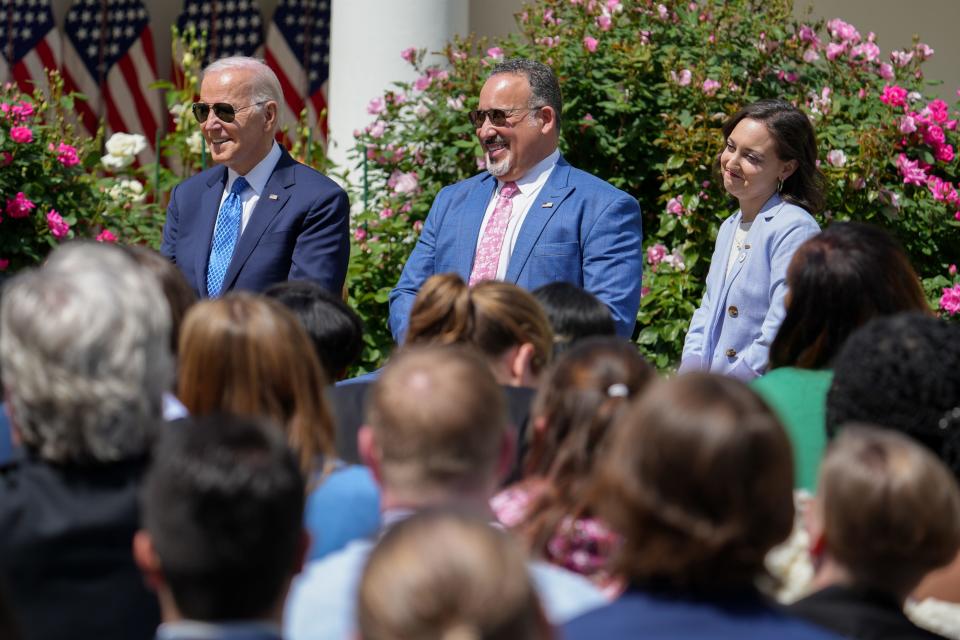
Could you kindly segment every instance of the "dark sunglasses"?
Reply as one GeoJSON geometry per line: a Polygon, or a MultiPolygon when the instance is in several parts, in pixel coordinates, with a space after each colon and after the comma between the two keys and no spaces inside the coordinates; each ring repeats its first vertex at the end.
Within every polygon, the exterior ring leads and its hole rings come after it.
{"type": "Polygon", "coordinates": [[[205,103],[199,102],[192,104],[192,111],[198,123],[204,123],[207,119],[212,108],[214,115],[219,119],[225,123],[229,123],[233,122],[238,112],[249,108],[263,104],[268,101],[264,100],[241,108],[236,108],[232,105],[227,103],[215,103],[211,105],[205,103]]]}
{"type": "Polygon", "coordinates": [[[541,109],[543,105],[540,106],[527,108],[501,109],[473,110],[468,112],[468,117],[471,123],[475,128],[479,128],[488,117],[492,125],[500,127],[507,125],[507,118],[518,112],[527,111],[535,111],[541,109]]]}

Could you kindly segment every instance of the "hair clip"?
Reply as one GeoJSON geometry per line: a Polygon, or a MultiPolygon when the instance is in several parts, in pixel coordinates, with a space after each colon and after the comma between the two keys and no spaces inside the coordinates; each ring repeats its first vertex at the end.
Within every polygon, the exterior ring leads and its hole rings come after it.
{"type": "Polygon", "coordinates": [[[629,394],[629,389],[625,384],[621,383],[616,383],[609,386],[607,390],[607,395],[610,397],[627,397],[629,394]]]}

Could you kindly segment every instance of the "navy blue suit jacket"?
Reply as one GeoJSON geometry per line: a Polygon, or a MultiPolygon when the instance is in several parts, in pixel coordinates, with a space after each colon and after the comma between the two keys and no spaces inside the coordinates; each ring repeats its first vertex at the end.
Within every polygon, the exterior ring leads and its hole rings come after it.
{"type": "MultiPolygon", "coordinates": [[[[640,209],[636,199],[597,177],[572,167],[561,157],[529,210],[519,233],[504,280],[530,290],[555,281],[566,281],[581,287],[593,294],[611,309],[619,335],[629,337],[633,331],[640,300],[643,255],[640,209]]],[[[487,206],[496,189],[497,179],[485,172],[439,191],[434,201],[418,242],[404,268],[398,283],[390,295],[390,327],[395,340],[400,343],[405,335],[413,300],[422,285],[433,274],[455,272],[468,281],[472,268],[478,237],[487,206]]]]}
{"type": "MultiPolygon", "coordinates": [[[[260,291],[275,283],[290,280],[312,280],[338,295],[343,288],[349,257],[349,204],[347,195],[336,183],[313,169],[294,160],[284,149],[237,244],[223,283],[223,291],[238,289],[260,291]]],[[[206,298],[206,274],[213,232],[227,178],[226,166],[217,166],[197,174],[177,186],[172,192],[163,233],[161,253],[175,262],[197,294],[206,298]]]]}

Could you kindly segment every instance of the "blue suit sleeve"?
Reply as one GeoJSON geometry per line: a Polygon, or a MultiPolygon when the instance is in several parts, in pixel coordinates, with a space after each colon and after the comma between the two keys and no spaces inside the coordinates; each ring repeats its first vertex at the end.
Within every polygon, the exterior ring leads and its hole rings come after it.
{"type": "Polygon", "coordinates": [[[389,295],[389,326],[395,342],[400,345],[405,338],[411,309],[416,296],[420,288],[427,279],[436,273],[436,243],[440,217],[444,208],[442,202],[443,190],[435,199],[413,251],[405,264],[398,282],[389,295]]]}
{"type": "Polygon", "coordinates": [[[288,280],[308,279],[315,281],[329,291],[337,295],[341,293],[346,276],[350,250],[349,235],[349,201],[346,192],[338,187],[323,192],[310,206],[293,249],[288,280]]]}
{"type": "Polygon", "coordinates": [[[614,200],[599,214],[595,223],[586,235],[583,248],[583,288],[593,294],[610,308],[615,322],[618,335],[629,339],[634,329],[641,297],[643,258],[641,213],[636,200],[624,194],[614,200]]]}
{"type": "Polygon", "coordinates": [[[179,211],[177,205],[178,185],[172,191],[166,214],[166,220],[163,229],[162,241],[160,249],[161,254],[176,263],[176,248],[178,235],[179,221],[179,211]]]}

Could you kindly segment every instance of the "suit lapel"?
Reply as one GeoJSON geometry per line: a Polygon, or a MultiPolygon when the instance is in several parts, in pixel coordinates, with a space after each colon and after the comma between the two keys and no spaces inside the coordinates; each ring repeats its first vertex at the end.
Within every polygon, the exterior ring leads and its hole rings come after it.
{"type": "Polygon", "coordinates": [[[202,194],[198,214],[198,226],[202,250],[196,253],[196,265],[195,272],[198,280],[195,284],[198,291],[202,292],[202,297],[206,297],[207,286],[206,284],[207,268],[212,240],[221,201],[226,182],[227,172],[225,167],[221,167],[221,170],[212,174],[207,183],[207,190],[202,194]]]}
{"type": "Polygon", "coordinates": [[[457,271],[465,281],[469,279],[472,268],[481,226],[488,204],[496,189],[497,181],[488,173],[466,196],[461,209],[456,214],[459,220],[456,243],[457,271]]]}
{"type": "Polygon", "coordinates": [[[268,226],[286,203],[290,196],[288,189],[295,184],[294,172],[295,162],[285,150],[281,149],[282,154],[263,190],[247,225],[240,237],[224,279],[223,291],[232,286],[244,264],[250,256],[268,226]]]}
{"type": "Polygon", "coordinates": [[[557,215],[563,204],[574,188],[568,185],[570,165],[561,157],[538,195],[536,200],[532,202],[521,227],[505,275],[506,282],[517,283],[521,272],[546,225],[553,216],[557,215]]]}

